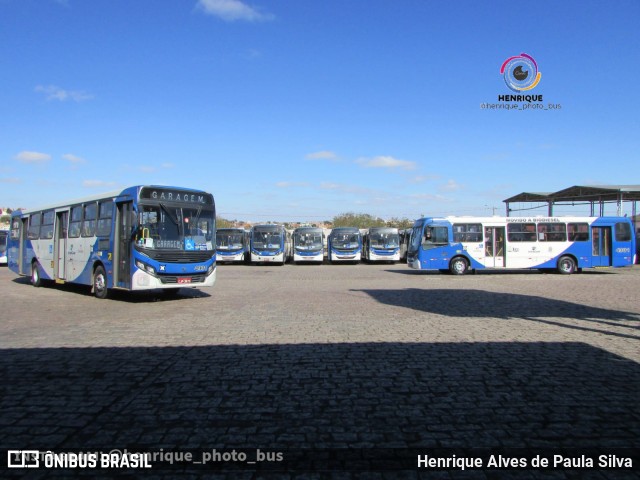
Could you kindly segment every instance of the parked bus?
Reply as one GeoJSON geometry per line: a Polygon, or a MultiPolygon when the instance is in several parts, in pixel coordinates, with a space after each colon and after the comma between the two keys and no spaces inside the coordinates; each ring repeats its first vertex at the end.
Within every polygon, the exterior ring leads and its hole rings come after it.
{"type": "Polygon", "coordinates": [[[250,254],[252,263],[276,263],[284,265],[289,257],[290,241],[288,234],[283,225],[270,224],[266,225],[257,225],[251,228],[250,235],[250,254]]]}
{"type": "Polygon", "coordinates": [[[294,230],[292,238],[293,262],[313,262],[322,263],[324,259],[324,234],[322,228],[310,227],[299,227],[294,230]]]}
{"type": "Polygon", "coordinates": [[[90,285],[96,297],[105,299],[111,289],[132,290],[164,289],[174,293],[181,287],[205,287],[214,285],[216,277],[215,246],[215,208],[213,195],[199,190],[160,186],[133,186],[123,190],[32,210],[14,212],[12,216],[8,252],[9,268],[19,275],[30,276],[33,286],[40,286],[44,280],[90,285]]]}
{"type": "Polygon", "coordinates": [[[400,236],[397,228],[385,227],[371,227],[363,237],[363,259],[369,262],[387,261],[392,262],[400,261],[400,236]]]}
{"type": "Polygon", "coordinates": [[[0,265],[7,265],[7,244],[8,240],[9,230],[4,229],[0,229],[0,265]]]}
{"type": "Polygon", "coordinates": [[[554,269],[563,274],[570,274],[583,268],[628,266],[633,264],[635,259],[635,241],[630,220],[623,217],[538,217],[530,218],[508,217],[446,217],[442,218],[422,218],[415,222],[409,247],[407,261],[409,266],[416,269],[449,271],[460,276],[473,269],[554,269]]]}
{"type": "Polygon", "coordinates": [[[224,228],[216,230],[216,256],[217,262],[246,262],[249,258],[249,232],[242,228],[224,228]]]}
{"type": "Polygon", "coordinates": [[[327,246],[329,262],[345,261],[358,262],[361,260],[362,250],[362,236],[360,230],[354,227],[339,227],[332,230],[328,238],[327,246]]]}

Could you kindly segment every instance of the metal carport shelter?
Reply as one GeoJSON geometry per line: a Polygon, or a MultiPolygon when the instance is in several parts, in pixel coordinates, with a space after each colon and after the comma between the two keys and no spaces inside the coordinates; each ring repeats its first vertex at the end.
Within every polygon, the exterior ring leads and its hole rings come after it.
{"type": "Polygon", "coordinates": [[[617,214],[621,215],[623,202],[631,202],[632,218],[637,232],[637,202],[640,198],[640,185],[588,185],[586,186],[574,186],[555,192],[536,193],[524,192],[504,200],[506,207],[506,213],[508,217],[513,210],[510,205],[515,202],[524,203],[548,203],[548,216],[553,216],[553,205],[568,205],[591,204],[591,216],[602,216],[604,212],[604,204],[616,202],[617,206],[617,214]],[[596,204],[599,208],[596,213],[596,204]]]}

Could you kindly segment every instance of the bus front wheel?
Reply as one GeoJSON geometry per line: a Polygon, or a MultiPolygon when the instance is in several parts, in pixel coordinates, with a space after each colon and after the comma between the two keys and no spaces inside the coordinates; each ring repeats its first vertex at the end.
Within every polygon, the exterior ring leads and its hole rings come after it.
{"type": "Polygon", "coordinates": [[[38,287],[42,286],[42,279],[40,275],[38,262],[34,261],[32,264],[31,275],[31,283],[34,287],[38,287]]]}
{"type": "Polygon", "coordinates": [[[469,265],[468,261],[463,257],[456,257],[451,261],[449,270],[452,274],[457,275],[463,275],[468,272],[469,265]]]}
{"type": "Polygon", "coordinates": [[[103,299],[107,298],[108,291],[107,286],[107,276],[103,266],[99,266],[95,268],[93,284],[94,295],[99,299],[103,299]]]}
{"type": "Polygon", "coordinates": [[[560,274],[572,274],[576,272],[577,268],[575,261],[572,257],[564,256],[559,259],[557,268],[560,274]]]}

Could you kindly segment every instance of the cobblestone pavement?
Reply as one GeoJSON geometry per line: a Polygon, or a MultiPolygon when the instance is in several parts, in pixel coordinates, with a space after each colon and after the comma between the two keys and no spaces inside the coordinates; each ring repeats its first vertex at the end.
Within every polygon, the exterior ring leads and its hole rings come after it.
{"type": "MultiPolygon", "coordinates": [[[[359,265],[219,266],[217,286],[207,290],[184,289],[176,299],[156,294],[118,294],[110,300],[96,300],[86,288],[63,285],[36,289],[4,268],[0,269],[0,374],[3,380],[0,396],[0,448],[68,451],[191,452],[195,455],[240,452],[283,453],[287,466],[276,473],[283,478],[313,476],[331,454],[348,465],[355,455],[411,455],[410,464],[400,461],[399,472],[386,465],[370,478],[413,478],[426,472],[416,470],[414,452],[437,452],[440,448],[445,456],[477,447],[520,455],[558,453],[596,455],[608,448],[635,448],[634,470],[616,469],[428,470],[431,478],[637,478],[640,459],[640,268],[591,271],[569,276],[531,272],[481,273],[462,277],[416,272],[403,265],[359,265]]],[[[180,473],[258,478],[274,472],[224,463],[232,472],[221,473],[219,464],[180,466],[180,473]]],[[[37,470],[28,471],[34,477],[113,474],[116,470],[37,470]]],[[[334,457],[329,477],[364,476],[368,467],[338,466],[334,457]]],[[[177,475],[165,462],[158,462],[144,476],[177,475]]],[[[27,470],[4,470],[21,476],[27,470]]]]}

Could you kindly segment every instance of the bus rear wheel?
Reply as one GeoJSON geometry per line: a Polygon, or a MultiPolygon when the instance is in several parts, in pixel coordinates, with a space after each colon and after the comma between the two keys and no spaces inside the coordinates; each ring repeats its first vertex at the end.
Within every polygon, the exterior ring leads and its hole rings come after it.
{"type": "Polygon", "coordinates": [[[564,274],[572,274],[576,272],[577,268],[575,261],[572,257],[564,256],[559,259],[557,267],[559,273],[564,274]]]}
{"type": "Polygon", "coordinates": [[[468,272],[469,264],[467,260],[463,257],[456,257],[451,261],[449,269],[452,274],[457,275],[463,275],[468,272]]]}
{"type": "Polygon", "coordinates": [[[94,272],[93,287],[94,295],[99,299],[103,299],[107,298],[108,293],[107,284],[107,276],[103,266],[97,266],[94,272]]]}
{"type": "Polygon", "coordinates": [[[42,279],[40,275],[39,269],[39,265],[37,261],[32,262],[31,277],[31,283],[34,287],[38,287],[42,286],[42,279]]]}

